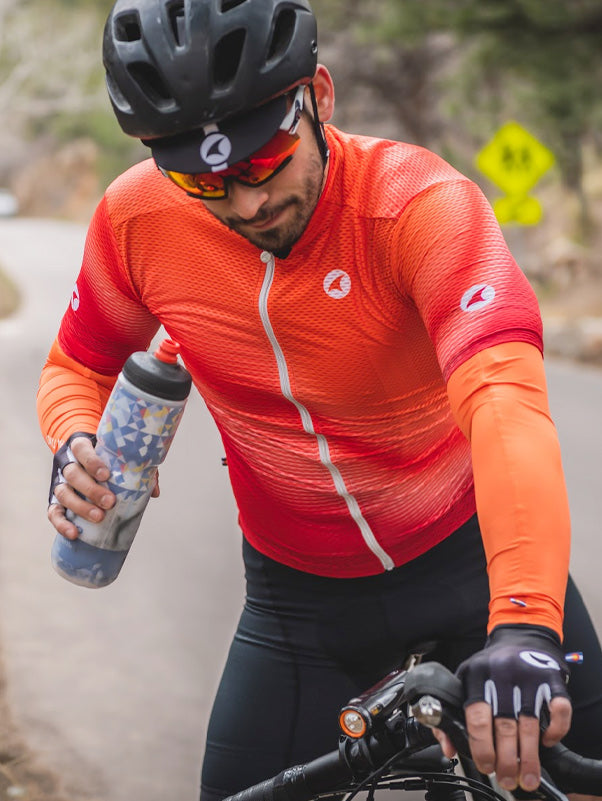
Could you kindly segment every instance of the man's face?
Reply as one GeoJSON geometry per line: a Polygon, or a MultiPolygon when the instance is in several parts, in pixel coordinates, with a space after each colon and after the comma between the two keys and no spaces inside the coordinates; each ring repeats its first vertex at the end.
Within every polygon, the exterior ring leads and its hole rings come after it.
{"type": "Polygon", "coordinates": [[[289,164],[263,185],[256,187],[240,184],[233,180],[228,183],[228,197],[218,200],[202,200],[203,204],[215,217],[259,248],[271,251],[287,250],[299,239],[305,229],[316,206],[322,191],[325,173],[311,122],[304,113],[298,131],[301,140],[289,164]]]}

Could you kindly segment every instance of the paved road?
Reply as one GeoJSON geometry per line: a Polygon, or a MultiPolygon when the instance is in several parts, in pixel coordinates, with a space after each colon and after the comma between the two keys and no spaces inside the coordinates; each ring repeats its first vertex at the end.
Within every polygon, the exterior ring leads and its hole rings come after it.
{"type": "MultiPolygon", "coordinates": [[[[18,219],[0,221],[0,261],[22,288],[24,301],[17,316],[0,322],[0,374],[4,379],[0,400],[0,484],[4,498],[0,510],[0,630],[14,715],[30,745],[63,776],[66,790],[78,798],[96,798],[105,801],[159,800],[196,801],[199,763],[209,706],[242,596],[239,536],[226,471],[220,467],[221,448],[214,427],[200,400],[194,395],[161,475],[162,499],[152,502],[119,580],[110,587],[93,592],[69,584],[54,574],[48,561],[52,534],[44,513],[51,458],[38,432],[34,399],[39,371],[70,295],[83,245],[84,229],[73,224],[18,219]]],[[[553,407],[562,440],[575,524],[574,571],[602,630],[602,598],[599,576],[602,505],[600,454],[602,450],[602,372],[550,362],[548,372],[553,407]]]]}
{"type": "Polygon", "coordinates": [[[219,441],[210,417],[197,395],[192,397],[161,476],[162,497],[148,507],[144,523],[117,583],[98,591],[81,589],[56,576],[49,563],[52,530],[45,517],[50,455],[40,437],[35,410],[35,394],[39,372],[70,294],[83,248],[84,229],[75,225],[25,220],[0,220],[0,261],[23,289],[24,304],[17,316],[0,322],[0,371],[4,385],[0,397],[0,481],[4,500],[0,510],[0,629],[14,713],[31,746],[66,779],[66,789],[79,798],[88,796],[109,801],[162,801],[166,798],[196,801],[200,755],[210,703],[242,597],[239,533],[219,441]]]}

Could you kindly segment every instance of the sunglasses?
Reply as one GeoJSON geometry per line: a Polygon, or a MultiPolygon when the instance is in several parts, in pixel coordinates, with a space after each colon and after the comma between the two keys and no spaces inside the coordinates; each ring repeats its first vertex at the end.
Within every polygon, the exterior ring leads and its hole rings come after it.
{"type": "Polygon", "coordinates": [[[223,170],[205,173],[185,173],[167,170],[159,166],[161,173],[190,195],[201,199],[222,199],[227,197],[229,181],[234,180],[245,185],[255,187],[260,186],[270,180],[290,162],[300,142],[300,136],[296,133],[301,118],[305,86],[301,85],[296,89],[291,106],[276,134],[264,145],[248,157],[223,170]]]}

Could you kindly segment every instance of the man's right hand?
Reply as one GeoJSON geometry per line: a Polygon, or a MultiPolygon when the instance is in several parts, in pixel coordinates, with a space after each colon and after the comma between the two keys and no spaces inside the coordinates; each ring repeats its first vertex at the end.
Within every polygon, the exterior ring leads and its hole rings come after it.
{"type": "Polygon", "coordinates": [[[56,530],[67,539],[76,539],[79,534],[77,526],[66,518],[66,509],[92,522],[99,522],[104,518],[105,510],[111,509],[116,500],[115,495],[99,482],[107,481],[110,476],[110,468],[95,454],[93,434],[75,433],[57,452],[54,457],[48,511],[48,518],[56,530]]]}

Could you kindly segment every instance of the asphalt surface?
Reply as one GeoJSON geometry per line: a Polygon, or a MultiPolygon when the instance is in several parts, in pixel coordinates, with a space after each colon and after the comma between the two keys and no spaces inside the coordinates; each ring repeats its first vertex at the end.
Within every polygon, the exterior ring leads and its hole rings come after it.
{"type": "Polygon", "coordinates": [[[40,371],[72,289],[80,261],[85,231],[80,225],[19,219],[0,221],[0,262],[22,290],[23,302],[17,315],[0,322],[0,437],[0,479],[3,501],[0,507],[0,634],[13,716],[31,748],[40,755],[40,762],[60,775],[66,795],[110,801],[198,799],[199,766],[209,708],[241,603],[242,591],[239,530],[218,436],[206,409],[196,394],[192,396],[161,476],[161,498],[152,501],[119,579],[107,589],[91,590],[71,585],[54,573],[49,560],[53,531],[45,515],[51,456],[39,433],[34,400],[40,371]]]}
{"type": "MultiPolygon", "coordinates": [[[[0,641],[8,683],[8,698],[16,725],[41,762],[60,777],[64,794],[73,798],[124,801],[197,800],[200,759],[210,705],[243,595],[239,531],[218,436],[201,400],[194,394],[161,474],[162,498],[151,502],[121,576],[111,587],[92,591],[69,584],[54,573],[48,560],[53,533],[45,515],[51,458],[38,430],[34,401],[39,373],[71,293],[83,247],[85,231],[81,226],[53,221],[16,219],[0,221],[0,262],[22,290],[23,302],[17,314],[0,322],[0,434],[3,447],[0,451],[0,641]]],[[[602,594],[599,577],[602,504],[600,454],[602,450],[602,372],[551,361],[547,365],[552,406],[562,442],[574,523],[573,571],[602,631],[602,594]]]]}

